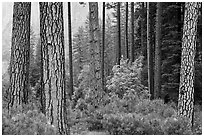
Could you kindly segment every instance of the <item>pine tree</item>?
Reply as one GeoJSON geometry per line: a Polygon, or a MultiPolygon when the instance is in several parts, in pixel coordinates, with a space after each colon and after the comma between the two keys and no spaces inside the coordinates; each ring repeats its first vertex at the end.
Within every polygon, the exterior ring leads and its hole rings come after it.
{"type": "Polygon", "coordinates": [[[102,85],[103,90],[105,90],[105,77],[104,72],[105,74],[104,67],[104,57],[105,59],[104,55],[105,49],[104,50],[105,46],[105,2],[103,2],[103,19],[102,34],[102,47],[101,51],[102,49],[101,54],[102,52],[101,60],[102,58],[101,65],[101,71],[102,85]]]}
{"type": "Polygon", "coordinates": [[[145,14],[144,9],[145,11],[144,2],[142,2],[141,16],[141,22],[140,20],[141,28],[141,53],[144,57],[145,55],[145,48],[146,50],[144,41],[145,40],[144,37],[144,31],[145,27],[144,29],[145,25],[145,14]]]}
{"type": "Polygon", "coordinates": [[[182,49],[181,65],[180,76],[180,82],[179,91],[178,110],[178,114],[183,116],[189,118],[189,125],[191,128],[193,112],[194,98],[194,72],[195,67],[194,66],[195,63],[194,60],[196,48],[196,42],[197,28],[198,14],[199,4],[196,2],[189,2],[185,3],[185,8],[184,25],[183,30],[182,49]]]}
{"type": "Polygon", "coordinates": [[[129,51],[128,46],[128,2],[126,2],[126,20],[125,24],[126,22],[125,27],[125,34],[126,38],[125,36],[126,40],[126,58],[129,59],[129,53],[128,49],[129,51]]]}
{"type": "Polygon", "coordinates": [[[42,105],[46,115],[51,124],[55,126],[60,134],[69,134],[67,123],[66,93],[65,92],[65,61],[64,40],[64,36],[63,13],[63,2],[57,2],[55,3],[51,2],[40,2],[40,29],[41,45],[42,73],[41,89],[44,96],[42,105]]]}
{"type": "Polygon", "coordinates": [[[162,24],[162,16],[161,18],[162,10],[162,4],[163,3],[159,2],[157,4],[156,24],[156,36],[155,53],[155,68],[154,72],[155,70],[154,76],[155,74],[154,81],[154,98],[159,98],[161,93],[161,45],[162,39],[161,41],[162,36],[161,32],[162,24]]]}
{"type": "Polygon", "coordinates": [[[131,35],[131,52],[130,61],[133,62],[134,62],[135,59],[134,54],[135,50],[134,43],[134,2],[131,2],[131,32],[132,30],[131,35]]]}
{"type": "Polygon", "coordinates": [[[23,104],[27,104],[28,102],[29,79],[29,75],[30,45],[30,25],[31,7],[31,3],[29,2],[14,2],[13,11],[13,19],[12,40],[11,50],[10,69],[10,78],[9,97],[9,101],[8,108],[18,108],[22,109],[23,104]]]}
{"type": "Polygon", "coordinates": [[[71,25],[71,6],[69,1],[68,3],[68,31],[69,29],[68,33],[69,39],[68,37],[69,41],[69,67],[70,81],[69,85],[70,87],[70,92],[69,96],[70,94],[70,98],[71,100],[71,95],[72,97],[74,91],[73,84],[73,72],[72,57],[72,33],[71,28],[72,30],[71,25]]]}
{"type": "Polygon", "coordinates": [[[100,43],[99,25],[98,14],[98,3],[96,2],[89,2],[89,19],[90,37],[90,69],[91,73],[90,82],[90,87],[92,90],[92,94],[94,94],[96,100],[97,101],[93,103],[95,104],[93,105],[98,106],[100,105],[100,100],[102,97],[102,88],[101,71],[101,57],[100,48],[101,50],[100,43]]]}
{"type": "Polygon", "coordinates": [[[118,35],[117,39],[118,43],[117,50],[117,57],[116,55],[117,59],[117,65],[120,65],[121,53],[121,33],[120,18],[120,2],[117,2],[117,27],[118,35]]]}
{"type": "Polygon", "coordinates": [[[149,91],[151,95],[151,99],[155,98],[154,97],[153,82],[153,62],[152,49],[152,45],[150,45],[150,37],[151,39],[150,32],[150,28],[151,28],[150,26],[152,22],[150,22],[150,14],[149,16],[150,12],[150,9],[149,2],[147,2],[147,56],[148,72],[148,85],[149,91]]]}

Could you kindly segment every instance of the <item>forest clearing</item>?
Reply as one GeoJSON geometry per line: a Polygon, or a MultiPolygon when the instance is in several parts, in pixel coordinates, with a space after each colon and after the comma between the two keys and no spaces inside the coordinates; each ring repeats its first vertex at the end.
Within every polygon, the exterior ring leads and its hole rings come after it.
{"type": "Polygon", "coordinates": [[[2,48],[2,135],[8,135],[202,135],[202,2],[4,2],[3,7],[2,48]]]}

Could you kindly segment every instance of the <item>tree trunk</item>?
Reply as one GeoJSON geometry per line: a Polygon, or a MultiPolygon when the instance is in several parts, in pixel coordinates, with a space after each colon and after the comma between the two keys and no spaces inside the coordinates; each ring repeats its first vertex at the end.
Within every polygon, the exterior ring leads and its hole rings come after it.
{"type": "Polygon", "coordinates": [[[145,24],[144,19],[145,21],[145,14],[144,16],[145,12],[144,14],[145,7],[144,6],[144,2],[142,2],[142,7],[141,20],[141,53],[144,57],[145,55],[145,51],[146,47],[145,49],[144,38],[144,30],[145,24]]]}
{"type": "Polygon", "coordinates": [[[154,81],[154,97],[155,99],[160,97],[161,93],[161,44],[162,40],[161,42],[162,35],[161,35],[162,19],[162,4],[163,3],[159,2],[157,4],[156,24],[156,35],[155,52],[155,71],[154,76],[155,74],[154,81]]]}
{"type": "Polygon", "coordinates": [[[147,55],[148,71],[148,84],[149,92],[151,95],[150,99],[154,99],[154,92],[153,87],[154,89],[153,85],[154,87],[153,82],[153,60],[152,51],[153,53],[152,49],[152,45],[150,45],[150,36],[151,38],[150,33],[150,15],[149,17],[150,12],[148,11],[150,11],[149,2],[147,2],[147,55]]]}
{"type": "Polygon", "coordinates": [[[105,46],[105,2],[103,2],[103,19],[102,34],[102,52],[101,50],[102,54],[101,59],[102,59],[101,64],[101,72],[102,84],[102,88],[104,92],[105,90],[105,78],[104,71],[105,73],[104,68],[104,56],[105,48],[104,50],[105,46]]]}
{"type": "Polygon", "coordinates": [[[73,83],[73,72],[72,57],[72,32],[71,28],[72,30],[71,25],[71,5],[69,1],[68,4],[68,35],[69,39],[68,37],[69,41],[69,67],[70,81],[69,85],[70,89],[70,100],[74,92],[73,83]]]}
{"type": "Polygon", "coordinates": [[[134,2],[131,2],[131,31],[132,29],[131,38],[131,56],[130,61],[133,62],[134,62],[135,58],[134,57],[135,48],[134,47],[134,2]]]}
{"type": "Polygon", "coordinates": [[[45,96],[43,99],[45,103],[44,107],[46,115],[51,124],[55,126],[60,134],[69,134],[69,129],[67,125],[67,109],[66,104],[65,81],[65,61],[64,40],[64,36],[63,13],[63,3],[61,2],[51,3],[53,2],[40,2],[40,30],[42,58],[42,67],[43,71],[42,86],[42,93],[43,91],[45,96]]]}
{"type": "Polygon", "coordinates": [[[117,23],[118,37],[118,41],[117,56],[117,65],[120,65],[121,53],[121,34],[120,19],[120,2],[117,2],[117,23]]]}
{"type": "Polygon", "coordinates": [[[126,19],[125,30],[126,38],[125,36],[126,40],[126,58],[129,59],[129,53],[128,49],[129,51],[128,46],[128,2],[126,2],[126,19]]]}
{"type": "Polygon", "coordinates": [[[196,37],[197,31],[198,11],[198,7],[199,7],[198,3],[194,2],[188,2],[186,3],[185,4],[185,10],[184,23],[183,32],[182,51],[181,63],[180,80],[179,94],[178,107],[178,114],[183,116],[189,118],[189,127],[191,127],[192,121],[193,110],[194,98],[194,78],[195,74],[194,60],[196,49],[196,37]]]}
{"type": "Polygon", "coordinates": [[[28,103],[28,99],[29,81],[29,62],[30,56],[29,58],[30,52],[30,25],[31,7],[31,3],[29,2],[14,2],[13,13],[13,19],[12,40],[11,50],[10,69],[10,77],[9,98],[9,102],[8,107],[10,111],[10,108],[17,108],[22,109],[22,105],[28,103]]]}
{"type": "Polygon", "coordinates": [[[91,73],[90,82],[90,88],[92,89],[92,93],[96,100],[92,100],[95,101],[94,104],[96,106],[102,105],[100,104],[100,100],[102,97],[102,87],[101,70],[101,63],[100,48],[101,50],[100,43],[99,28],[98,11],[98,3],[96,2],[89,2],[89,18],[90,36],[90,56],[91,54],[90,63],[90,69],[91,73]]]}

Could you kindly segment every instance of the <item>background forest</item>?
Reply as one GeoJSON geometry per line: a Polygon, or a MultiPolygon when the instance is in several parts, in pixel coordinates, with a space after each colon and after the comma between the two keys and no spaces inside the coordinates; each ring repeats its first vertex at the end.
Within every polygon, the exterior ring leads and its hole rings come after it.
{"type": "MultiPolygon", "coordinates": [[[[202,134],[202,3],[166,2],[159,3],[155,2],[109,2],[103,3],[93,2],[87,3],[83,2],[73,3],[53,3],[41,2],[35,5],[39,6],[39,30],[33,29],[29,19],[33,20],[31,14],[31,3],[14,3],[13,8],[13,19],[12,39],[9,40],[3,36],[2,59],[3,65],[8,67],[3,67],[2,82],[2,134],[18,135],[23,134],[45,135],[50,134],[83,134],[140,135],[153,135],[158,134],[163,135],[198,134],[202,134]],[[189,80],[193,74],[194,84],[191,84],[189,90],[182,87],[182,72],[181,67],[184,55],[182,51],[185,47],[185,26],[191,26],[185,22],[188,16],[186,11],[190,10],[195,3],[197,7],[191,19],[195,21],[195,38],[193,42],[196,46],[192,53],[195,57],[190,57],[194,63],[193,73],[189,74],[189,80]],[[22,16],[26,17],[22,20],[26,22],[27,16],[29,22],[25,28],[27,34],[21,42],[21,44],[16,44],[21,35],[19,33],[21,29],[17,30],[19,22],[19,18],[22,16]],[[182,96],[192,96],[189,100],[189,105],[182,102],[182,96]],[[77,7],[81,9],[77,13],[74,13],[77,7]],[[87,15],[84,14],[80,15],[80,11],[84,13],[86,8],[87,15]],[[75,24],[74,19],[81,23],[75,24]],[[18,59],[23,61],[18,64],[18,59]],[[184,107],[186,112],[181,112],[184,107]],[[19,10],[19,7],[26,11],[19,10]],[[184,94],[182,90],[187,90],[184,94]]],[[[7,33],[6,29],[10,25],[7,25],[1,34],[7,33]]],[[[185,87],[188,83],[183,82],[185,87]]],[[[188,75],[188,71],[184,74],[188,75]]]]}

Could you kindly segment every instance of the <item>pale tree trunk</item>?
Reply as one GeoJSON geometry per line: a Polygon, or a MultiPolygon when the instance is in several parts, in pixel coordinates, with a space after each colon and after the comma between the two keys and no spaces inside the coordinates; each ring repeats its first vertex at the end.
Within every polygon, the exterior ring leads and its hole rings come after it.
{"type": "Polygon", "coordinates": [[[162,34],[161,36],[162,20],[162,3],[160,2],[157,3],[156,24],[156,35],[155,52],[155,70],[154,77],[155,75],[154,80],[154,97],[155,99],[160,97],[161,91],[161,44],[162,40],[161,42],[162,34]]]}
{"type": "Polygon", "coordinates": [[[150,11],[149,2],[147,2],[147,56],[148,72],[148,86],[149,92],[151,95],[151,97],[149,98],[154,99],[154,92],[153,87],[154,89],[153,85],[154,87],[153,82],[153,56],[152,45],[150,45],[150,36],[151,38],[150,33],[151,35],[150,30],[150,11]]]}
{"type": "Polygon", "coordinates": [[[43,97],[44,103],[44,109],[46,116],[51,124],[55,126],[60,134],[69,134],[69,129],[67,126],[67,110],[66,104],[65,81],[65,61],[64,40],[64,36],[63,13],[63,6],[62,2],[58,2],[54,3],[50,2],[40,2],[40,34],[41,40],[42,62],[42,71],[43,75],[41,83],[42,83],[42,91],[45,97],[43,97]]]}
{"type": "Polygon", "coordinates": [[[102,97],[102,87],[101,70],[101,55],[100,48],[101,50],[100,39],[99,28],[98,11],[98,3],[96,2],[89,2],[89,19],[90,37],[90,69],[91,73],[90,82],[90,88],[92,91],[92,97],[95,97],[95,100],[92,100],[93,105],[98,106],[100,105],[100,100],[102,97]]]}
{"type": "Polygon", "coordinates": [[[31,3],[29,2],[14,2],[13,13],[13,19],[12,40],[11,50],[10,69],[10,77],[9,98],[9,102],[8,107],[9,109],[13,108],[17,108],[22,109],[23,105],[28,103],[28,99],[29,81],[29,64],[30,56],[29,58],[30,52],[30,25],[31,7],[31,3]]]}
{"type": "Polygon", "coordinates": [[[197,30],[198,12],[199,4],[195,2],[189,2],[185,3],[185,8],[184,23],[183,30],[182,49],[181,65],[180,76],[180,85],[179,90],[178,109],[178,114],[182,116],[187,117],[189,120],[189,124],[190,128],[192,125],[194,98],[194,78],[195,74],[194,60],[196,49],[196,38],[197,30]]]}

